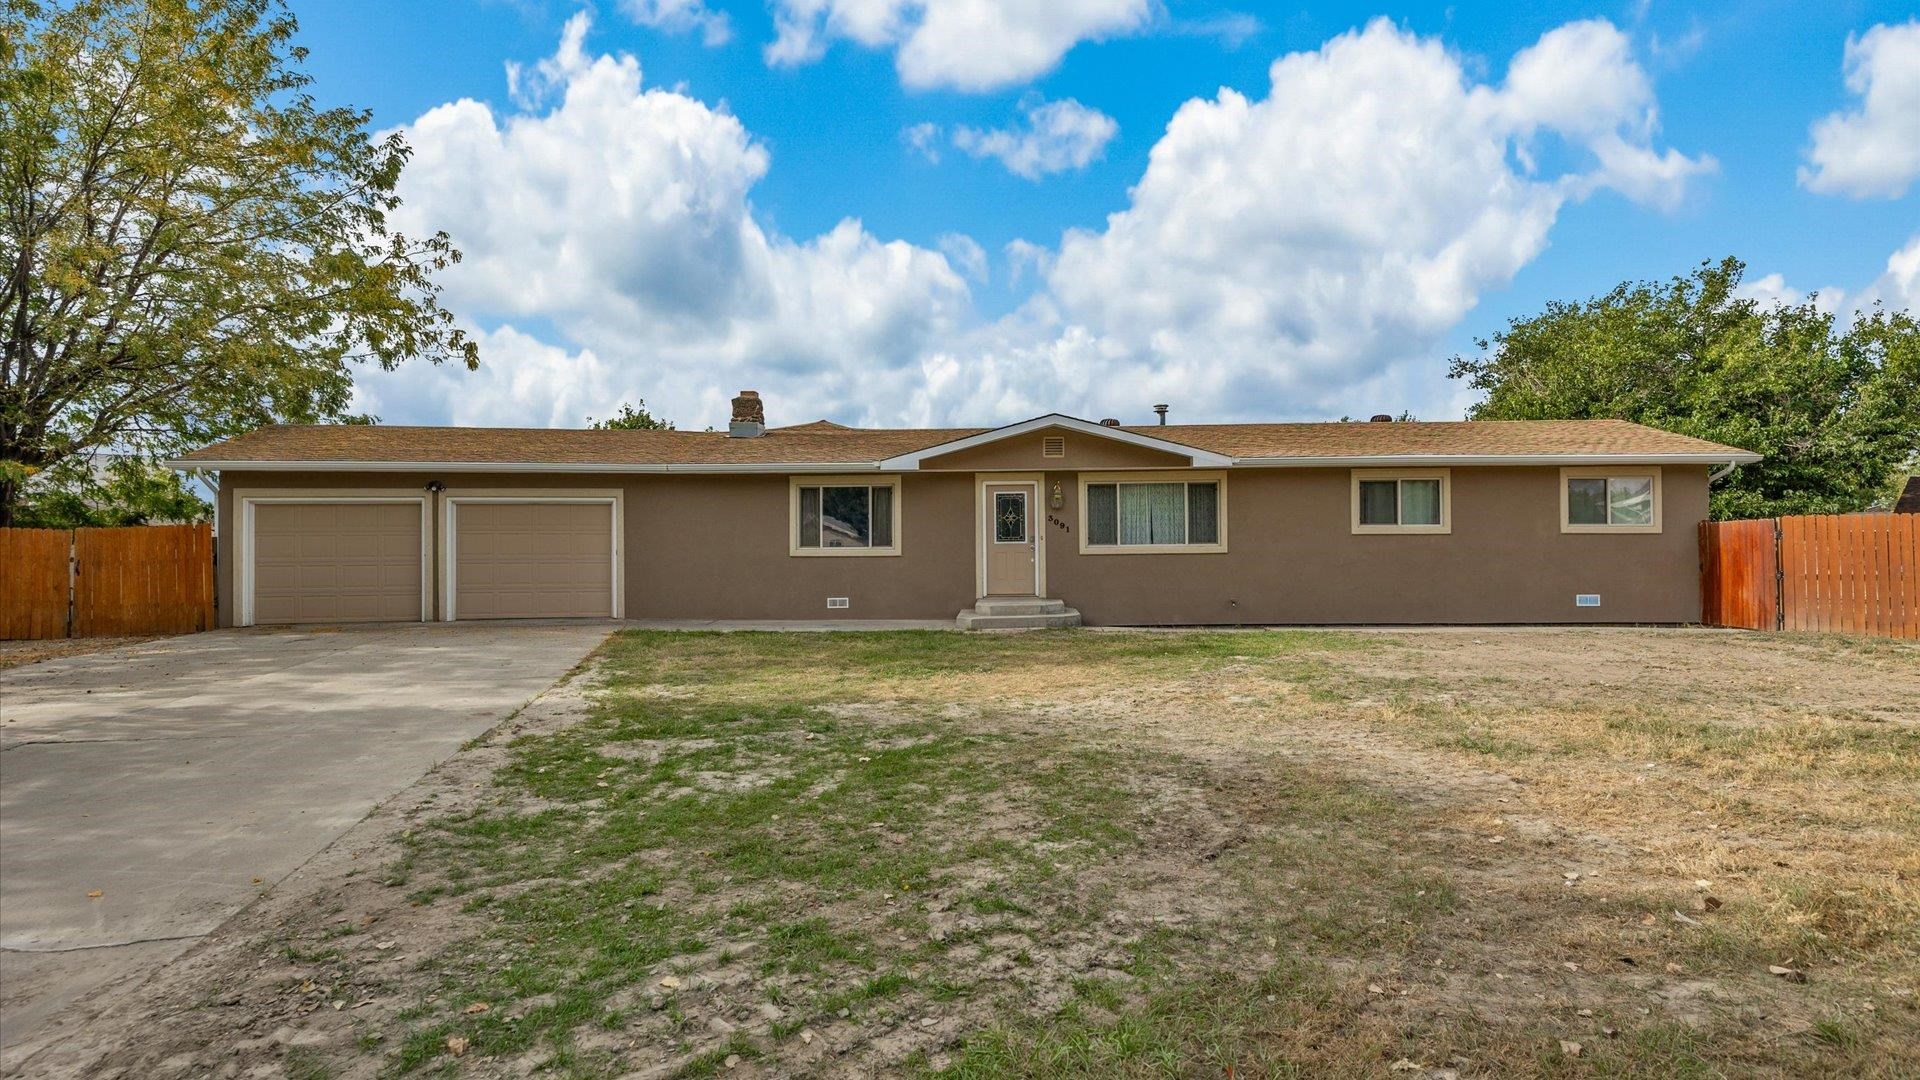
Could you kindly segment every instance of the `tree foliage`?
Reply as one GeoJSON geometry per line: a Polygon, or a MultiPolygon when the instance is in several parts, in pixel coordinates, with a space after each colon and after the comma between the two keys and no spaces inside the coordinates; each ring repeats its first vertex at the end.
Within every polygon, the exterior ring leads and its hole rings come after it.
{"type": "Polygon", "coordinates": [[[661,430],[674,430],[673,422],[658,419],[649,413],[642,398],[636,406],[622,402],[614,416],[595,421],[592,417],[587,417],[589,428],[596,429],[661,430]]]}
{"type": "Polygon", "coordinates": [[[70,456],[26,481],[16,508],[14,524],[27,527],[60,528],[143,525],[203,521],[212,517],[212,507],[184,482],[177,472],[135,457],[115,458],[97,470],[88,456],[70,456]]]}
{"type": "Polygon", "coordinates": [[[1473,420],[1619,418],[1763,453],[1763,462],[1741,467],[1714,488],[1711,510],[1716,519],[1865,510],[1879,500],[1920,455],[1920,327],[1911,313],[1876,308],[1844,320],[1814,302],[1763,305],[1738,293],[1745,265],[1731,258],[1666,282],[1629,282],[1585,303],[1554,302],[1538,316],[1520,318],[1479,346],[1480,356],[1454,358],[1450,372],[1487,396],[1468,412],[1473,420]]]}
{"type": "Polygon", "coordinates": [[[0,525],[12,513],[21,477],[100,447],[145,456],[169,453],[271,422],[316,422],[346,417],[356,362],[392,367],[411,357],[476,366],[477,349],[438,302],[433,274],[459,258],[445,234],[411,238],[388,229],[407,148],[397,135],[374,140],[364,111],[318,107],[309,93],[294,20],[278,0],[76,0],[56,5],[0,0],[0,324],[5,327],[0,403],[0,525]]]}

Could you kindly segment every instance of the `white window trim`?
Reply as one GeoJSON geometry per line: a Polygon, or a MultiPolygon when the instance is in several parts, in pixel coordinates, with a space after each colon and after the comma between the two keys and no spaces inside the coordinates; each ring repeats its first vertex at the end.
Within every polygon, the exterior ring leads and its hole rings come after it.
{"type": "Polygon", "coordinates": [[[1663,492],[1662,469],[1658,466],[1637,467],[1599,468],[1564,467],[1560,470],[1559,489],[1559,512],[1560,532],[1567,534],[1657,534],[1663,532],[1663,492]],[[1652,479],[1652,519],[1649,525],[1570,524],[1568,484],[1571,479],[1647,478],[1652,479]]]}
{"type": "Polygon", "coordinates": [[[988,486],[1025,485],[1031,490],[1028,525],[1034,547],[1034,596],[1047,597],[1047,568],[1046,545],[1049,522],[1035,523],[1033,514],[1044,509],[1042,495],[1045,485],[1045,475],[1038,473],[976,473],[975,496],[975,544],[976,596],[987,597],[987,556],[989,548],[987,537],[992,524],[987,491],[988,486]]]}
{"type": "MultiPolygon", "coordinates": [[[[1356,535],[1385,534],[1450,534],[1452,530],[1451,495],[1451,470],[1446,468],[1428,469],[1351,469],[1350,490],[1350,516],[1351,532],[1356,535]],[[1438,525],[1418,524],[1363,524],[1361,518],[1361,486],[1363,481],[1434,480],[1440,481],[1440,521],[1438,525]]],[[[1399,493],[1396,485],[1396,519],[1399,515],[1399,493]]]]}
{"type": "Polygon", "coordinates": [[[1197,554],[1219,554],[1228,552],[1228,480],[1226,471],[1175,470],[1171,471],[1131,470],[1079,474],[1079,552],[1084,555],[1197,554]],[[1210,544],[1094,545],[1090,543],[1087,490],[1093,484],[1168,483],[1218,483],[1218,541],[1210,544]]]}
{"type": "Polygon", "coordinates": [[[790,477],[789,490],[789,519],[787,531],[790,557],[888,557],[901,555],[903,548],[903,497],[901,476],[897,474],[849,474],[845,475],[814,475],[790,477]],[[799,542],[800,508],[800,490],[804,487],[829,487],[834,486],[873,487],[892,487],[892,544],[886,547],[847,548],[801,547],[799,542]]]}
{"type": "Polygon", "coordinates": [[[417,503],[421,513],[421,622],[431,621],[432,583],[431,511],[428,495],[415,488],[377,488],[371,489],[236,489],[233,493],[233,504],[236,512],[234,589],[237,598],[233,626],[254,626],[256,573],[255,558],[256,507],[263,504],[322,504],[417,503]]]}
{"type": "Polygon", "coordinates": [[[441,566],[441,622],[457,621],[457,506],[464,503],[516,504],[521,503],[601,504],[610,506],[611,552],[611,580],[610,618],[624,619],[624,497],[620,489],[450,489],[442,494],[439,539],[441,566]]]}

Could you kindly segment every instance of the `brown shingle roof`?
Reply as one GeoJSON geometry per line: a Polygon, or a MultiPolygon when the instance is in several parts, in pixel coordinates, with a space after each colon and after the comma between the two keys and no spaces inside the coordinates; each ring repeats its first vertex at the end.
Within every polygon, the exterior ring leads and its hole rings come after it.
{"type": "Polygon", "coordinates": [[[1369,422],[1138,426],[1125,429],[1234,457],[1318,457],[1440,455],[1687,454],[1739,452],[1730,447],[1621,420],[1521,421],[1369,422]]]}
{"type": "MultiPolygon", "coordinates": [[[[183,456],[180,463],[432,463],[594,465],[620,466],[872,463],[985,432],[993,429],[865,429],[818,422],[767,430],[760,438],[730,439],[722,432],[330,425],[266,427],[183,456]]],[[[1478,456],[1740,454],[1736,449],[1619,420],[1256,424],[1135,426],[1122,430],[1236,458],[1308,458],[1425,455],[1478,456]]]]}

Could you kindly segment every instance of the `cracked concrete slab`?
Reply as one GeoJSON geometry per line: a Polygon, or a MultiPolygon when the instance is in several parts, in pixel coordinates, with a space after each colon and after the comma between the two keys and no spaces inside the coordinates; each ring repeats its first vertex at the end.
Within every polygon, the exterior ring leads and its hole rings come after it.
{"type": "Polygon", "coordinates": [[[131,988],[290,872],[386,799],[560,678],[608,634],[608,623],[526,623],[224,631],[156,641],[0,672],[0,1070],[55,1039],[76,1010],[92,1010],[131,988]]]}

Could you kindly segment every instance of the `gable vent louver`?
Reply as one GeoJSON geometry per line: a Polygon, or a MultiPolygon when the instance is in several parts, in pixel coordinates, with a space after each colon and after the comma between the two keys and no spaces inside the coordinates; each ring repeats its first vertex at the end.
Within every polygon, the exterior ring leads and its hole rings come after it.
{"type": "Polygon", "coordinates": [[[1065,441],[1063,436],[1048,436],[1043,439],[1043,458],[1065,458],[1065,441]]]}

